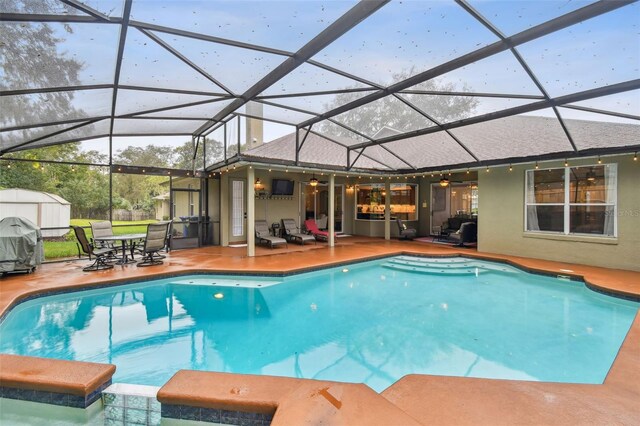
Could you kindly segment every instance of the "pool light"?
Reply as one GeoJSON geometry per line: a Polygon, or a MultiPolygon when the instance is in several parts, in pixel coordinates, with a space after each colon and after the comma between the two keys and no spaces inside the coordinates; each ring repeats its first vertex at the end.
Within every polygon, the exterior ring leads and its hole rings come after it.
{"type": "Polygon", "coordinates": [[[224,298],[224,294],[222,293],[217,293],[213,295],[214,298],[219,300],[224,298]]]}

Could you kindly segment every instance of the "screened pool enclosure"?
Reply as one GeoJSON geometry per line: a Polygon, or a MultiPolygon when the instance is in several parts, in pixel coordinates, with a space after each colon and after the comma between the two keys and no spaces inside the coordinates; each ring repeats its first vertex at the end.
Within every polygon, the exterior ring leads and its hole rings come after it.
{"type": "MultiPolygon", "coordinates": [[[[11,158],[47,160],[37,149],[66,143],[100,155],[87,163],[108,166],[114,172],[114,154],[142,143],[176,148],[187,142],[186,161],[168,167],[213,175],[237,162],[275,164],[386,175],[486,167],[515,163],[636,152],[640,146],[639,7],[634,1],[333,1],[260,1],[46,0],[38,1],[2,0],[3,67],[2,71],[0,152],[6,166],[11,158]],[[287,144],[269,147],[273,140],[290,140],[287,144]]],[[[152,159],[127,165],[166,174],[167,166],[152,159]]]]}

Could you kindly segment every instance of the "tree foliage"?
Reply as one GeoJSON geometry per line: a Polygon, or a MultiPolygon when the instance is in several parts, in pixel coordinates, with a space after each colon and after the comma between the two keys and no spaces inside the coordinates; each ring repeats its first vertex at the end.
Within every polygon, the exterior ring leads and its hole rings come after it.
{"type": "MultiPolygon", "coordinates": [[[[387,96],[379,100],[372,102],[346,112],[335,117],[338,122],[369,136],[373,136],[386,126],[400,132],[405,132],[428,127],[433,124],[422,115],[392,96],[387,96]]],[[[415,94],[401,94],[402,97],[439,122],[453,121],[467,116],[474,111],[478,102],[474,97],[415,94]]],[[[434,79],[422,83],[412,88],[416,90],[445,92],[452,91],[468,91],[467,86],[457,89],[455,84],[442,82],[434,79]]],[[[319,129],[322,133],[332,136],[348,138],[355,138],[355,133],[336,125],[331,125],[325,122],[320,124],[319,129]]],[[[338,94],[331,103],[324,106],[324,110],[330,110],[358,99],[363,96],[361,92],[338,94]]],[[[393,75],[393,82],[398,82],[408,78],[416,73],[414,69],[409,69],[393,75]]]]}
{"type": "MultiPolygon", "coordinates": [[[[29,89],[79,85],[79,73],[85,65],[60,48],[64,35],[74,33],[70,25],[29,22],[19,22],[4,24],[2,33],[3,43],[3,74],[0,80],[0,90],[29,89]]],[[[74,91],[61,91],[44,93],[9,96],[3,98],[0,124],[4,127],[28,125],[40,122],[56,122],[63,113],[67,117],[87,117],[86,113],[73,105],[74,91]]],[[[69,11],[70,7],[54,0],[23,1],[13,0],[2,0],[0,9],[31,13],[49,14],[69,11]]],[[[63,128],[63,126],[48,126],[23,129],[2,136],[2,148],[49,134],[63,128]]]]}

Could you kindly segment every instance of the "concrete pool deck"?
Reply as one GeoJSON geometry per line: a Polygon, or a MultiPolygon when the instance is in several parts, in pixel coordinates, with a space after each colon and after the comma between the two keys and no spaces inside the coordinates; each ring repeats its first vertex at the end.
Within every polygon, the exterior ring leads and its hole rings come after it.
{"type": "MultiPolygon", "coordinates": [[[[424,424],[637,424],[640,414],[637,402],[640,398],[640,317],[637,316],[604,383],[600,385],[567,384],[415,375],[406,376],[380,394],[362,385],[337,384],[343,397],[333,395],[334,401],[313,390],[318,382],[299,379],[302,384],[278,398],[273,425],[317,423],[340,424],[404,424],[400,417],[409,418],[424,424]],[[392,407],[385,411],[380,407],[392,407]]],[[[323,244],[271,249],[258,247],[254,258],[246,257],[246,248],[210,247],[172,252],[161,266],[150,268],[138,268],[134,265],[118,266],[111,270],[89,273],[81,271],[87,260],[44,265],[31,275],[15,275],[0,280],[0,315],[21,299],[40,293],[182,273],[204,271],[285,273],[397,254],[439,255],[459,255],[504,261],[529,269],[559,275],[582,276],[592,288],[629,297],[640,297],[640,272],[616,270],[503,255],[478,254],[475,250],[428,243],[391,241],[362,237],[338,238],[336,247],[328,248],[323,244]]],[[[204,373],[200,389],[215,399],[215,394],[225,401],[233,388],[242,388],[259,400],[276,384],[278,378],[258,377],[249,380],[243,375],[230,375],[221,387],[218,373],[204,373]]],[[[173,383],[173,396],[176,389],[184,389],[183,403],[188,402],[189,384],[173,383]]],[[[247,399],[246,394],[236,402],[235,407],[252,406],[256,401],[247,399]]]]}

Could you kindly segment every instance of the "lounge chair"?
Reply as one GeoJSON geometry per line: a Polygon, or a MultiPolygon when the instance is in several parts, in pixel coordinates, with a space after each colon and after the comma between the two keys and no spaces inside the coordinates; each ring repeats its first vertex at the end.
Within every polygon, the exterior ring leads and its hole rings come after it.
{"type": "Polygon", "coordinates": [[[89,241],[86,236],[85,230],[81,227],[77,226],[72,226],[81,248],[83,252],[91,258],[92,254],[97,259],[90,265],[83,268],[83,271],[94,271],[114,268],[112,264],[107,263],[108,256],[113,256],[115,249],[106,247],[107,248],[95,248],[89,241]]]}
{"type": "Polygon", "coordinates": [[[468,247],[463,244],[468,243],[473,243],[477,242],[477,224],[474,222],[466,222],[461,224],[460,228],[457,232],[449,234],[449,239],[458,243],[457,245],[460,247],[468,247]]]}
{"type": "Polygon", "coordinates": [[[143,258],[136,266],[143,267],[162,264],[164,262],[160,259],[166,257],[159,254],[158,252],[166,247],[167,241],[167,237],[172,222],[160,222],[158,223],[153,223],[148,225],[143,250],[142,248],[143,258]]]}
{"type": "Polygon", "coordinates": [[[256,244],[268,244],[271,249],[276,245],[284,244],[287,245],[287,240],[279,237],[271,236],[269,232],[269,228],[267,222],[263,220],[255,220],[255,228],[256,244]]]}
{"type": "Polygon", "coordinates": [[[282,219],[283,230],[285,239],[291,242],[291,241],[296,242],[302,245],[307,241],[317,242],[314,236],[300,232],[300,230],[297,226],[295,220],[291,219],[282,219]]]}
{"type": "Polygon", "coordinates": [[[399,239],[404,239],[411,240],[415,238],[417,234],[417,233],[416,229],[412,228],[408,228],[399,217],[396,221],[398,228],[399,234],[399,239]]]}
{"type": "MultiPolygon", "coordinates": [[[[305,227],[308,231],[312,233],[316,240],[321,241],[328,241],[329,237],[329,233],[326,231],[321,231],[318,227],[314,219],[307,219],[305,222],[305,227]]],[[[334,232],[334,239],[336,234],[334,232]]]]}

